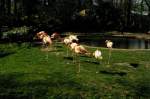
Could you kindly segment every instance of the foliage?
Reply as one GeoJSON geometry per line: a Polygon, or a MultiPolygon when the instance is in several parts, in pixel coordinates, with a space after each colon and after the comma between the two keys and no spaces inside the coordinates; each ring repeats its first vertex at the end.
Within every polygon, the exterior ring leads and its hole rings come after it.
{"type": "Polygon", "coordinates": [[[12,29],[5,32],[0,33],[2,34],[2,38],[0,39],[6,39],[11,41],[15,40],[16,41],[22,38],[22,40],[24,36],[25,37],[29,32],[30,28],[26,26],[21,26],[23,27],[17,27],[12,29]]]}
{"type": "MultiPolygon", "coordinates": [[[[24,25],[36,27],[42,30],[51,31],[63,31],[71,29],[77,29],[81,30],[83,29],[85,31],[89,29],[96,30],[122,30],[120,31],[131,30],[132,27],[135,31],[134,27],[138,28],[138,29],[143,31],[143,30],[148,30],[146,25],[146,28],[145,26],[146,22],[149,23],[147,19],[140,20],[140,18],[134,17],[132,17],[131,12],[139,11],[149,11],[148,4],[149,3],[135,3],[135,1],[129,0],[121,0],[123,1],[117,0],[113,1],[109,0],[95,0],[97,1],[89,0],[37,0],[33,0],[35,1],[27,0],[8,0],[4,2],[6,0],[1,0],[1,7],[2,11],[0,13],[1,14],[0,18],[1,26],[7,26],[11,27],[16,26],[20,26],[24,25]],[[79,12],[83,10],[86,9],[86,16],[81,16],[80,17],[79,12]],[[133,24],[137,22],[139,23],[137,24],[142,24],[141,26],[141,27],[135,24],[133,24]],[[97,6],[92,3],[95,2],[98,4],[97,6]],[[136,11],[131,11],[134,10],[136,11]]],[[[139,13],[138,16],[140,16],[139,13]]],[[[146,1],[148,0],[143,0],[146,1]]]]}

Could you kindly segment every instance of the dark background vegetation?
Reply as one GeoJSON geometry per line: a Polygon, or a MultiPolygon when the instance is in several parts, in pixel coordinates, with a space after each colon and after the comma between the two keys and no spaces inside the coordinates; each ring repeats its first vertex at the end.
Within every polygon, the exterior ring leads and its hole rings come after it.
{"type": "Polygon", "coordinates": [[[138,32],[148,32],[150,29],[150,1],[148,0],[31,0],[0,0],[0,31],[3,32],[11,29],[15,27],[19,27],[24,26],[30,27],[30,30],[32,33],[37,31],[44,30],[50,32],[58,31],[59,32],[69,31],[84,32],[93,32],[108,31],[115,30],[123,32],[123,31],[138,32]],[[78,13],[81,11],[85,9],[86,11],[87,16],[82,16],[78,13]]]}

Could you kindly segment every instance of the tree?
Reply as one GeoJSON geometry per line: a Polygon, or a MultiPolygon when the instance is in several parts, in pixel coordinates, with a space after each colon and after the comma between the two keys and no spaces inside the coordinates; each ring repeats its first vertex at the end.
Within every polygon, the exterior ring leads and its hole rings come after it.
{"type": "Polygon", "coordinates": [[[150,18],[150,1],[149,0],[145,0],[145,2],[148,7],[148,14],[150,18]]]}

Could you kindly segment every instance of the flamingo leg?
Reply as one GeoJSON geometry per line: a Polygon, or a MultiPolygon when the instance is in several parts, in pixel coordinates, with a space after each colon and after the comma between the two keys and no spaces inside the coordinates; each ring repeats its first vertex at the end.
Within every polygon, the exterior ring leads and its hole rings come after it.
{"type": "Polygon", "coordinates": [[[97,61],[98,65],[96,65],[95,70],[96,68],[96,73],[98,73],[98,67],[100,63],[99,59],[96,59],[96,63],[97,61]]]}
{"type": "Polygon", "coordinates": [[[46,60],[48,60],[49,56],[48,55],[48,51],[46,51],[46,60]]]}
{"type": "Polygon", "coordinates": [[[67,58],[69,54],[69,50],[67,45],[67,58]]]}
{"type": "Polygon", "coordinates": [[[80,57],[78,57],[78,73],[80,73],[81,69],[80,61],[80,57]]]}
{"type": "Polygon", "coordinates": [[[111,54],[111,50],[113,49],[109,48],[109,54],[108,61],[108,65],[110,62],[111,54]]]}
{"type": "Polygon", "coordinates": [[[76,63],[76,54],[73,52],[72,51],[73,63],[76,63]]]}
{"type": "Polygon", "coordinates": [[[54,43],[54,50],[57,50],[56,45],[57,47],[56,40],[54,43]]]}

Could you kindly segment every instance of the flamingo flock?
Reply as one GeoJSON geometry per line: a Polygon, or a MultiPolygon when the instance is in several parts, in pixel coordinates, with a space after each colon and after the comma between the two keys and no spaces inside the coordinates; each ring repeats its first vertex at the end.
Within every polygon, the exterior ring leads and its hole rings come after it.
{"type": "MultiPolygon", "coordinates": [[[[94,58],[100,62],[103,58],[102,56],[102,52],[101,51],[97,49],[93,52],[91,52],[84,46],[80,44],[79,45],[79,40],[77,36],[77,35],[70,34],[70,35],[63,38],[61,37],[59,33],[55,32],[50,36],[44,31],[41,31],[37,33],[36,36],[39,37],[37,38],[41,40],[43,45],[48,46],[52,46],[54,40],[60,41],[62,42],[66,45],[67,53],[67,58],[69,54],[69,49],[71,53],[72,51],[73,59],[73,63],[77,63],[75,62],[78,61],[78,74],[80,71],[80,59],[79,55],[84,55],[89,56],[94,58]]],[[[109,40],[107,40],[105,41],[106,45],[107,49],[108,47],[109,53],[108,63],[109,65],[111,55],[112,45],[113,47],[113,42],[109,40]]]]}

